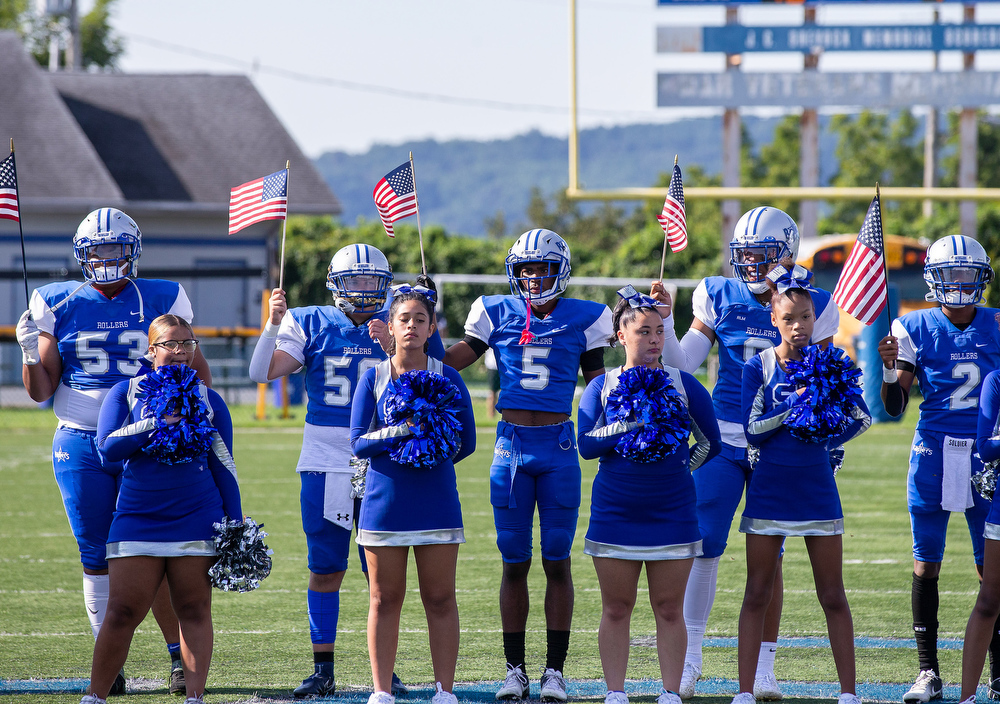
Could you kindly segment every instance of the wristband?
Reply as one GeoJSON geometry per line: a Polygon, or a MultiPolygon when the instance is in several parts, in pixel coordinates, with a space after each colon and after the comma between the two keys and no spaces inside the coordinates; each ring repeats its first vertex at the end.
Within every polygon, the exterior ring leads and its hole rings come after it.
{"type": "Polygon", "coordinates": [[[898,373],[896,368],[885,368],[883,365],[883,383],[888,384],[893,384],[898,382],[898,373]]]}
{"type": "Polygon", "coordinates": [[[276,338],[281,324],[275,325],[268,319],[263,329],[262,336],[272,338],[276,338]]]}

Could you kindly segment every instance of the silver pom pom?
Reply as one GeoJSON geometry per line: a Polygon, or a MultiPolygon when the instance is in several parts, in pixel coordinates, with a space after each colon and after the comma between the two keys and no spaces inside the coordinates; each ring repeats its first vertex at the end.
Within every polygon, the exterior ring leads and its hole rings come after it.
{"type": "Polygon", "coordinates": [[[351,499],[363,499],[365,492],[367,472],[371,461],[367,459],[360,459],[356,457],[352,457],[349,464],[350,468],[355,471],[351,479],[352,490],[351,493],[351,499]]]}

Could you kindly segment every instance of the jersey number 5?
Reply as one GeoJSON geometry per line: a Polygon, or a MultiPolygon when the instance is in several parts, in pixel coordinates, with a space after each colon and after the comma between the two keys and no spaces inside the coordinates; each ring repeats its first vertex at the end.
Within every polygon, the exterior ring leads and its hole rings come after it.
{"type": "Polygon", "coordinates": [[[548,385],[550,370],[543,364],[538,363],[537,360],[545,360],[549,355],[551,348],[526,346],[523,348],[522,363],[522,369],[523,375],[520,381],[522,388],[532,390],[542,390],[548,385]]]}
{"type": "MultiPolygon", "coordinates": [[[[351,390],[352,382],[350,376],[338,374],[338,370],[343,370],[349,368],[353,358],[348,355],[339,357],[331,356],[324,357],[324,386],[329,390],[324,392],[324,403],[329,406],[341,407],[350,405],[352,398],[351,390]]],[[[364,358],[359,361],[357,374],[359,378],[369,369],[377,366],[380,360],[372,358],[364,358]]]]}

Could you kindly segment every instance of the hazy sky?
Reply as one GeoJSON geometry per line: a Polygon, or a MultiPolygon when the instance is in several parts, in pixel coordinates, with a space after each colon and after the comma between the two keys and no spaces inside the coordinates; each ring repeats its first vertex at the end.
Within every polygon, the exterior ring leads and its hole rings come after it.
{"type": "MultiPolygon", "coordinates": [[[[128,72],[247,73],[309,157],[330,150],[364,151],[374,143],[395,144],[409,139],[492,138],[508,136],[536,128],[548,134],[564,135],[568,132],[569,58],[569,0],[288,0],[276,3],[257,0],[118,0],[112,23],[128,44],[121,67],[128,72]]],[[[655,54],[655,30],[659,24],[689,25],[722,24],[723,8],[657,8],[654,0],[577,0],[580,122],[584,126],[676,120],[682,113],[655,108],[656,71],[713,71],[722,69],[722,55],[655,54]]],[[[924,23],[931,15],[928,6],[819,7],[820,23],[924,23]]],[[[824,55],[820,69],[930,69],[930,54],[824,55]]],[[[746,24],[800,24],[803,10],[797,7],[743,8],[739,19],[746,24]]],[[[800,54],[755,55],[746,55],[744,70],[795,70],[803,65],[800,54]]],[[[1000,22],[1000,5],[979,5],[978,21],[1000,22]]],[[[961,5],[944,7],[945,21],[959,21],[961,5]]],[[[960,56],[943,56],[942,69],[957,68],[960,56]]],[[[1000,62],[981,52],[979,67],[1000,62]]]]}

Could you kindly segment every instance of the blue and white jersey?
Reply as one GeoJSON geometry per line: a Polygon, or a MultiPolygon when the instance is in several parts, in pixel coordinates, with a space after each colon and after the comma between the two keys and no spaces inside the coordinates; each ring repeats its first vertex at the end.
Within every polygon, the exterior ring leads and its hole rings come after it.
{"type": "Polygon", "coordinates": [[[140,360],[148,350],[147,328],[154,318],[167,313],[174,314],[190,322],[194,318],[191,304],[184,290],[178,283],[160,280],[134,279],[110,298],[89,284],[80,288],[80,282],[57,282],[40,287],[33,292],[29,308],[38,329],[56,338],[62,363],[62,373],[53,400],[55,413],[61,425],[91,431],[96,431],[100,406],[108,391],[118,382],[134,377],[140,369],[140,360]],[[69,296],[70,300],[53,311],[54,306],[69,296]],[[142,311],[143,321],[138,321],[142,311]]]}
{"type": "MultiPolygon", "coordinates": [[[[281,321],[275,348],[288,354],[305,367],[306,375],[307,409],[306,424],[350,428],[351,403],[358,380],[369,369],[386,359],[386,355],[377,341],[373,341],[369,335],[367,321],[356,326],[346,314],[334,306],[310,306],[290,309],[281,321]]],[[[429,355],[438,359],[443,358],[444,352],[440,337],[436,332],[429,340],[429,355]]],[[[385,321],[388,316],[388,304],[372,317],[385,321]]]]}
{"type": "Polygon", "coordinates": [[[965,330],[961,330],[951,323],[939,307],[911,312],[893,321],[891,332],[899,341],[899,359],[913,365],[923,398],[917,428],[946,433],[951,436],[972,437],[976,434],[979,399],[983,381],[989,372],[1000,368],[1000,310],[985,307],[977,308],[973,320],[965,330]]]}
{"type": "Polygon", "coordinates": [[[580,366],[580,357],[585,351],[607,346],[612,330],[610,309],[604,304],[569,298],[559,298],[556,307],[544,318],[532,317],[530,329],[535,338],[528,346],[519,344],[526,321],[526,302],[521,298],[508,295],[481,296],[472,305],[465,327],[466,334],[481,340],[493,348],[496,355],[501,384],[498,408],[536,410],[570,414],[580,366]]]}
{"type": "MultiPolygon", "coordinates": [[[[692,301],[694,317],[714,331],[718,342],[719,354],[719,375],[713,391],[713,402],[724,442],[740,447],[747,446],[742,432],[743,412],[741,397],[744,364],[761,351],[775,346],[781,342],[777,329],[771,324],[771,306],[761,304],[743,282],[727,277],[715,276],[706,278],[696,287],[692,301]]],[[[816,315],[812,341],[817,342],[833,336],[839,328],[839,311],[828,291],[816,290],[811,293],[816,315]]]]}

